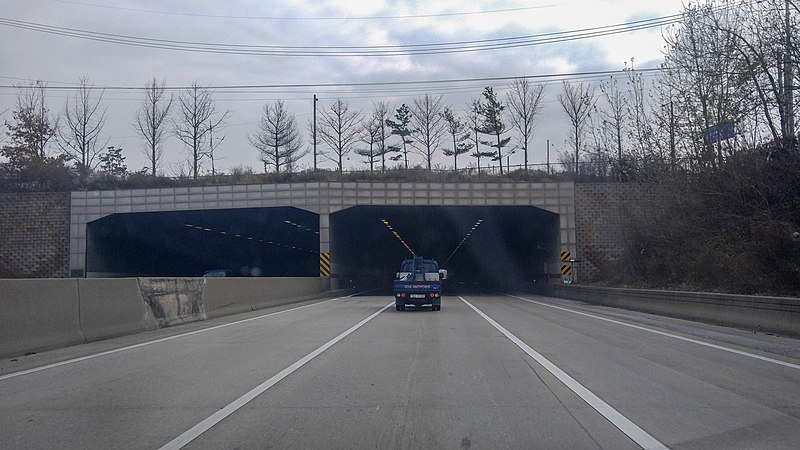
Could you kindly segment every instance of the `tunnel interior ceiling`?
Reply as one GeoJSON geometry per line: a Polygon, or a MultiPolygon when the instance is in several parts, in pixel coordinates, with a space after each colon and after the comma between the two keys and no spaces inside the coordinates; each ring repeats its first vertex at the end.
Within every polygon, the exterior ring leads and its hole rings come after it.
{"type": "Polygon", "coordinates": [[[331,250],[334,263],[340,264],[345,276],[357,278],[363,283],[374,277],[376,282],[385,282],[395,274],[402,260],[411,256],[403,241],[417,255],[435,259],[448,271],[451,284],[507,285],[508,283],[542,281],[546,274],[545,263],[551,262],[558,250],[559,215],[535,207],[519,206],[452,207],[448,206],[357,206],[331,214],[331,250]]]}
{"type": "Polygon", "coordinates": [[[87,224],[87,272],[120,276],[199,276],[209,270],[227,270],[235,276],[318,276],[319,230],[319,215],[292,207],[255,208],[115,214],[87,224]]]}

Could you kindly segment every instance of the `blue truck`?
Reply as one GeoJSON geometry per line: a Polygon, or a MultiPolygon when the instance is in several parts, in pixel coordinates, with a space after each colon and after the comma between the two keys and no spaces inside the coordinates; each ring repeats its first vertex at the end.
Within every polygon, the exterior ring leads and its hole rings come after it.
{"type": "Polygon", "coordinates": [[[419,307],[425,305],[431,305],[432,311],[441,311],[442,280],[446,279],[447,271],[439,268],[438,263],[432,259],[426,259],[415,255],[410,259],[404,260],[394,282],[394,291],[396,311],[404,311],[407,304],[419,307]]]}

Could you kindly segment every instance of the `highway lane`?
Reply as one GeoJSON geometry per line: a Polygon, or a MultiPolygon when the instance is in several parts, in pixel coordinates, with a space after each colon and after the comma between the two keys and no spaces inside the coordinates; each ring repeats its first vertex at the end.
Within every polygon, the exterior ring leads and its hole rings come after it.
{"type": "Polygon", "coordinates": [[[392,297],[380,296],[337,299],[261,317],[267,311],[49,352],[33,357],[41,364],[161,339],[167,340],[7,379],[9,363],[0,364],[0,448],[161,448],[228,406],[231,413],[192,436],[186,448],[638,448],[633,440],[469,306],[467,301],[656,441],[671,448],[796,448],[800,433],[800,341],[747,333],[547,298],[469,295],[444,298],[442,312],[385,309],[392,297]],[[282,373],[286,376],[244,401],[242,397],[282,373]],[[689,338],[743,352],[735,353],[676,338],[689,338]],[[600,319],[601,317],[666,333],[660,334],[600,319]],[[788,362],[789,366],[754,358],[751,354],[788,362]],[[289,372],[285,371],[316,352],[315,356],[289,372]],[[224,327],[201,331],[224,322],[224,327]],[[197,333],[172,338],[189,330],[197,333]]]}

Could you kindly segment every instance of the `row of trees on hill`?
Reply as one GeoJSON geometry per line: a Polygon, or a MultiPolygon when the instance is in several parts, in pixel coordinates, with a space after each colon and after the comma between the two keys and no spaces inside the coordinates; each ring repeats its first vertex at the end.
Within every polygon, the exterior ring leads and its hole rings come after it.
{"type": "MultiPolygon", "coordinates": [[[[445,106],[441,96],[428,94],[414,99],[411,105],[404,103],[393,110],[387,101],[374,102],[370,111],[355,110],[344,100],[338,99],[321,111],[318,123],[309,122],[307,128],[310,135],[312,148],[323,147],[327,150],[313,154],[315,168],[319,156],[334,162],[337,171],[344,171],[344,160],[352,153],[360,156],[371,171],[387,169],[387,162],[399,162],[405,170],[411,166],[410,153],[421,155],[426,169],[433,170],[435,156],[440,152],[453,160],[453,167],[457,172],[459,165],[459,156],[472,152],[480,172],[481,161],[497,161],[503,175],[503,151],[511,143],[510,130],[516,130],[519,136],[518,144],[525,154],[525,167],[528,163],[528,149],[541,105],[543,85],[534,85],[524,78],[512,82],[504,102],[491,86],[485,88],[480,99],[472,100],[464,116],[459,116],[451,106],[445,106]]],[[[304,145],[299,123],[281,100],[265,105],[258,130],[249,136],[250,142],[259,152],[265,171],[292,170],[298,160],[310,151],[304,145]]]]}
{"type": "Polygon", "coordinates": [[[582,94],[589,104],[597,97],[605,110],[588,116],[590,142],[585,151],[594,163],[585,167],[621,179],[648,179],[660,182],[660,194],[653,209],[644,217],[622,210],[620,228],[627,244],[619,261],[602,268],[604,281],[637,286],[800,296],[800,155],[796,125],[797,108],[794,94],[800,84],[800,48],[797,44],[799,11],[797,1],[779,0],[747,1],[733,0],[689,4],[685,9],[682,22],[665,35],[665,57],[660,77],[650,90],[641,89],[639,75],[626,78],[632,96],[618,96],[614,84],[602,83],[598,95],[582,94]],[[618,117],[626,118],[624,127],[619,127],[618,117]]]}
{"type": "MultiPolygon", "coordinates": [[[[320,157],[332,161],[339,172],[344,170],[345,161],[352,152],[360,157],[370,170],[386,170],[388,161],[408,169],[412,164],[410,154],[420,154],[428,171],[433,169],[435,157],[440,153],[452,158],[454,170],[458,171],[459,157],[470,156],[476,159],[478,170],[489,161],[498,161],[501,175],[509,169],[503,165],[504,152],[511,142],[510,132],[515,129],[520,138],[514,143],[523,151],[527,168],[529,147],[541,105],[544,87],[519,78],[513,82],[503,101],[491,86],[485,88],[480,99],[474,99],[468,104],[467,114],[459,116],[453,107],[444,105],[441,96],[427,94],[393,110],[387,101],[374,102],[370,112],[356,111],[344,100],[338,99],[322,110],[317,124],[309,121],[307,128],[311,143],[307,146],[296,117],[281,100],[265,104],[256,130],[248,135],[249,142],[256,150],[265,172],[293,172],[301,158],[314,149],[314,169],[320,157]]],[[[61,186],[71,177],[76,185],[85,186],[96,176],[124,176],[128,174],[121,150],[101,138],[108,112],[102,107],[103,89],[96,89],[83,77],[74,97],[67,100],[60,114],[52,114],[46,103],[47,86],[39,82],[19,87],[16,107],[5,124],[8,138],[1,151],[5,160],[0,168],[4,179],[22,185],[33,183],[61,186]]],[[[148,166],[136,174],[156,176],[164,163],[164,143],[170,135],[184,143],[188,156],[178,173],[196,179],[208,163],[212,175],[217,173],[214,155],[226,137],[219,132],[231,112],[217,110],[212,91],[195,83],[176,97],[154,78],[144,87],[144,97],[131,124],[142,140],[148,166]]]]}
{"type": "MultiPolygon", "coordinates": [[[[575,176],[595,179],[646,180],[719,170],[734,154],[761,149],[772,151],[797,151],[796,109],[793,92],[800,81],[799,54],[796,43],[798,10],[790,0],[749,1],[729,0],[687,5],[680,23],[665,33],[665,60],[654,83],[631,64],[617,75],[595,83],[564,81],[550,88],[522,77],[497,91],[491,86],[464,105],[445,105],[441,95],[426,94],[398,106],[381,100],[366,110],[357,110],[340,98],[319,109],[319,119],[302,127],[283,101],[265,104],[257,127],[246,136],[265,172],[285,173],[300,170],[299,160],[312,152],[314,170],[320,160],[330,160],[340,172],[353,154],[371,171],[386,170],[387,166],[409,168],[422,159],[423,168],[432,169],[439,154],[451,159],[455,172],[468,165],[498,167],[501,175],[509,171],[509,154],[523,154],[523,169],[530,168],[530,145],[548,93],[556,97],[558,112],[568,125],[565,150],[558,157],[560,167],[575,176]]],[[[63,107],[53,114],[46,102],[47,86],[40,83],[20,87],[16,106],[5,123],[7,136],[0,150],[0,174],[6,182],[19,186],[41,183],[54,186],[70,179],[73,186],[85,186],[95,178],[128,174],[122,150],[103,138],[102,130],[107,118],[102,89],[95,89],[85,77],[63,107]]],[[[217,174],[216,162],[225,138],[221,130],[232,112],[217,110],[212,91],[195,83],[176,95],[153,77],[143,89],[144,96],[131,124],[141,138],[148,165],[138,174],[158,175],[165,165],[164,142],[172,135],[186,147],[188,156],[174,174],[195,178],[204,173],[217,174]]]]}

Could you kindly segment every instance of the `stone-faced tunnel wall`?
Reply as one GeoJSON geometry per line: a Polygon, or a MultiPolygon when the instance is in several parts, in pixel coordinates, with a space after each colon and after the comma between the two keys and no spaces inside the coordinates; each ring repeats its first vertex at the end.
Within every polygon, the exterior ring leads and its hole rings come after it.
{"type": "Polygon", "coordinates": [[[578,255],[581,262],[576,264],[576,268],[582,280],[600,276],[603,269],[618,267],[617,263],[622,256],[625,245],[629,244],[622,227],[625,221],[632,217],[641,217],[651,214],[660,203],[658,199],[664,192],[658,185],[639,183],[581,183],[575,185],[576,211],[576,227],[578,255]]]}
{"type": "Polygon", "coordinates": [[[68,253],[70,198],[70,193],[2,193],[0,197],[0,278],[59,278],[68,276],[68,253]]]}

